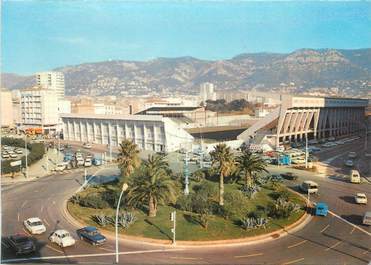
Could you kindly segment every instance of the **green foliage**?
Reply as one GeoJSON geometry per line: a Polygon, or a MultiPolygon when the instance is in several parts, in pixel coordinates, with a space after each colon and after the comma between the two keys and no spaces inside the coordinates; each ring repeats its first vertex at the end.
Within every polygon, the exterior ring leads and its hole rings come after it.
{"type": "Polygon", "coordinates": [[[234,218],[240,218],[243,216],[245,216],[248,210],[248,200],[244,194],[241,191],[235,190],[233,191],[226,192],[225,197],[225,203],[220,214],[225,218],[227,219],[234,218]]]}
{"type": "Polygon", "coordinates": [[[205,179],[206,175],[205,171],[201,169],[199,169],[192,173],[191,178],[193,180],[196,182],[200,182],[205,179]]]}
{"type": "Polygon", "coordinates": [[[240,176],[245,182],[245,186],[253,186],[253,184],[261,184],[257,177],[260,176],[256,173],[267,172],[269,172],[266,170],[267,164],[260,157],[252,153],[246,149],[244,149],[241,155],[236,159],[240,175],[240,176]]]}
{"type": "Polygon", "coordinates": [[[182,211],[186,211],[191,212],[193,210],[192,205],[192,196],[190,195],[183,195],[179,196],[176,202],[176,208],[182,210],[182,211]]]}
{"type": "Polygon", "coordinates": [[[266,226],[268,223],[268,219],[263,217],[245,217],[240,220],[240,225],[243,229],[247,230],[248,229],[255,229],[263,227],[266,228],[266,226]]]}
{"type": "Polygon", "coordinates": [[[128,229],[130,225],[134,224],[135,223],[137,219],[134,213],[125,211],[126,212],[121,213],[118,217],[118,224],[124,228],[124,229],[128,229]]]}
{"type": "Polygon", "coordinates": [[[274,203],[272,202],[268,204],[267,208],[268,210],[268,215],[273,218],[285,218],[289,217],[292,212],[297,212],[300,208],[301,207],[297,204],[286,200],[282,198],[280,198],[274,203]]]}
{"type": "Polygon", "coordinates": [[[135,170],[140,165],[139,150],[136,144],[129,140],[123,140],[121,144],[120,143],[119,152],[117,158],[118,163],[121,173],[123,180],[123,181],[127,181],[127,179],[135,170]]]}
{"type": "Polygon", "coordinates": [[[106,225],[112,224],[112,218],[102,213],[101,213],[97,215],[94,215],[91,217],[93,221],[97,223],[99,225],[103,227],[108,226],[106,225]]]}
{"type": "Polygon", "coordinates": [[[248,102],[244,99],[237,99],[232,101],[228,103],[223,99],[219,99],[214,101],[211,100],[207,100],[207,102],[206,109],[209,110],[219,112],[237,111],[241,111],[248,107],[250,108],[253,106],[250,106],[248,102]]]}
{"type": "Polygon", "coordinates": [[[83,207],[87,207],[97,209],[102,209],[109,208],[110,206],[104,199],[103,201],[100,195],[96,193],[91,193],[93,194],[89,194],[85,197],[81,197],[79,201],[79,205],[83,207]]]}
{"type": "Polygon", "coordinates": [[[217,194],[218,192],[217,188],[213,183],[206,181],[205,181],[201,183],[201,184],[193,186],[193,191],[194,189],[195,193],[201,194],[207,198],[210,199],[216,199],[217,194]]]}

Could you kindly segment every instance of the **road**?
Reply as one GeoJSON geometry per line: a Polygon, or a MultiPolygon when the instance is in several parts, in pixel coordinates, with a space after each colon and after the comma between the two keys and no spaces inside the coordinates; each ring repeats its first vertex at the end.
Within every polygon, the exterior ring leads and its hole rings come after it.
{"type": "MultiPolygon", "coordinates": [[[[364,192],[371,199],[371,185],[367,183],[359,185],[349,183],[340,178],[326,178],[315,176],[311,173],[300,171],[298,182],[286,182],[292,188],[297,190],[297,184],[304,179],[311,179],[320,184],[320,195],[310,198],[314,201],[324,201],[329,204],[330,210],[356,226],[354,226],[332,215],[325,217],[315,217],[301,230],[287,236],[260,244],[251,245],[202,247],[191,248],[151,245],[122,239],[120,245],[121,254],[120,261],[126,264],[296,264],[367,264],[371,259],[371,227],[361,226],[361,217],[365,211],[371,211],[371,204],[365,205],[355,205],[352,196],[357,192],[364,192]]],[[[32,257],[14,256],[3,240],[2,245],[2,258],[4,263],[35,262],[66,263],[79,263],[112,264],[114,260],[114,243],[111,239],[104,246],[94,247],[85,242],[80,241],[73,247],[62,249],[46,240],[48,236],[55,228],[64,228],[71,231],[76,239],[75,229],[79,228],[70,222],[63,210],[63,202],[69,198],[81,185],[83,178],[80,173],[72,173],[64,175],[57,175],[44,178],[34,182],[18,184],[3,190],[2,201],[2,211],[3,237],[18,232],[25,232],[22,224],[23,220],[32,216],[38,216],[43,219],[47,227],[47,234],[36,236],[38,251],[32,257]]],[[[345,154],[344,150],[350,151],[351,146],[331,150],[333,157],[338,156],[329,163],[340,166],[343,157],[338,154],[345,154]]],[[[115,169],[106,169],[96,173],[100,175],[111,175],[116,173],[115,169]]],[[[282,169],[271,168],[272,173],[282,171],[282,169]]],[[[323,156],[330,158],[329,154],[323,156]]]]}

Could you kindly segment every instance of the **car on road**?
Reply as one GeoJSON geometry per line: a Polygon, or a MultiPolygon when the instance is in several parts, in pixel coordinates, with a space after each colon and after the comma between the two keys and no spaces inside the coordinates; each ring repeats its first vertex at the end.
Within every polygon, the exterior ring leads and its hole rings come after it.
{"type": "Polygon", "coordinates": [[[361,183],[361,179],[359,171],[355,170],[351,170],[350,175],[350,182],[353,183],[361,183]]]}
{"type": "Polygon", "coordinates": [[[354,166],[354,162],[351,160],[346,160],[345,162],[345,166],[352,167],[354,166]]]}
{"type": "Polygon", "coordinates": [[[317,194],[318,192],[319,186],[316,182],[308,180],[307,180],[303,182],[299,187],[303,192],[311,194],[317,194]]]}
{"type": "Polygon", "coordinates": [[[32,234],[41,234],[45,232],[46,231],[46,227],[45,226],[42,222],[40,218],[36,217],[31,217],[33,218],[28,218],[28,219],[24,221],[24,225],[27,230],[32,234]]]}
{"type": "Polygon", "coordinates": [[[36,248],[36,247],[31,237],[28,236],[24,234],[17,234],[15,235],[9,236],[7,242],[8,243],[10,248],[14,250],[16,255],[25,254],[29,254],[35,252],[36,248]]]}
{"type": "Polygon", "coordinates": [[[66,168],[66,163],[58,163],[55,168],[55,171],[59,172],[63,172],[66,168]]]}
{"type": "Polygon", "coordinates": [[[348,154],[348,158],[356,158],[357,157],[357,153],[355,152],[349,152],[348,154]]]}
{"type": "Polygon", "coordinates": [[[328,141],[335,141],[336,140],[335,137],[330,137],[329,136],[328,141]]]}
{"type": "Polygon", "coordinates": [[[298,176],[290,172],[286,172],[288,173],[282,173],[280,174],[282,178],[289,180],[297,180],[298,178],[298,176]]]}
{"type": "Polygon", "coordinates": [[[362,223],[365,225],[371,225],[371,211],[367,211],[369,212],[365,212],[362,223]]]}
{"type": "Polygon", "coordinates": [[[79,238],[88,242],[93,245],[101,245],[105,243],[106,241],[106,237],[101,234],[96,227],[90,226],[88,226],[77,230],[76,232],[79,238]]]}
{"type": "Polygon", "coordinates": [[[101,159],[97,158],[93,158],[93,164],[96,166],[100,166],[102,163],[101,159]]]}
{"type": "Polygon", "coordinates": [[[49,237],[49,240],[54,243],[55,243],[61,247],[66,247],[71,246],[75,244],[75,239],[71,236],[69,232],[63,229],[62,229],[54,231],[49,237]]]}
{"type": "Polygon", "coordinates": [[[318,216],[327,216],[328,212],[328,205],[326,203],[320,202],[316,204],[315,211],[315,215],[318,216]]]}
{"type": "Polygon", "coordinates": [[[358,204],[367,204],[367,198],[366,194],[362,193],[357,193],[355,196],[355,202],[358,204]]]}

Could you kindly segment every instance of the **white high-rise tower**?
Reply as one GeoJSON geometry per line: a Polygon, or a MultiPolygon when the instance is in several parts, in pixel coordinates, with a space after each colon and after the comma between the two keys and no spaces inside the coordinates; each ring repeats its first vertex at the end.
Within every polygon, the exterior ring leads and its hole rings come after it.
{"type": "Polygon", "coordinates": [[[42,87],[49,90],[54,90],[56,93],[58,99],[60,100],[64,98],[65,92],[64,74],[61,72],[41,72],[36,74],[36,76],[37,84],[42,87]]]}

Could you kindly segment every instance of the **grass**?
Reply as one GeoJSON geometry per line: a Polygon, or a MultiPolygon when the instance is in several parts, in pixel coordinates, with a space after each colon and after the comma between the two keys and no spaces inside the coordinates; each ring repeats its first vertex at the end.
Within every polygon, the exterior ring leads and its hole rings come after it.
{"type": "MultiPolygon", "coordinates": [[[[264,234],[278,230],[298,220],[304,214],[303,210],[293,213],[289,218],[279,219],[270,219],[266,228],[244,230],[236,223],[237,219],[227,220],[218,216],[211,216],[207,230],[203,228],[196,220],[194,213],[177,210],[177,219],[176,226],[177,240],[191,240],[195,241],[208,240],[234,239],[264,234]]],[[[172,236],[171,230],[172,226],[170,219],[170,213],[176,209],[170,206],[160,206],[156,217],[149,218],[143,211],[137,210],[134,211],[138,220],[125,231],[121,230],[120,232],[129,235],[158,239],[170,240],[172,236]]],[[[76,204],[68,203],[68,210],[75,218],[89,225],[98,226],[90,217],[100,213],[107,215],[115,215],[115,210],[110,208],[102,210],[82,207],[76,204]]],[[[274,199],[268,194],[274,192],[267,188],[263,188],[253,199],[249,200],[248,207],[249,211],[253,211],[260,206],[265,206],[274,199]]],[[[304,206],[304,200],[291,192],[290,200],[304,206]]],[[[238,184],[225,184],[225,191],[235,190],[238,184]]],[[[92,188],[81,194],[83,195],[91,192],[103,191],[106,187],[99,188],[92,188]]],[[[114,228],[111,224],[103,228],[114,232],[114,228]]]]}

